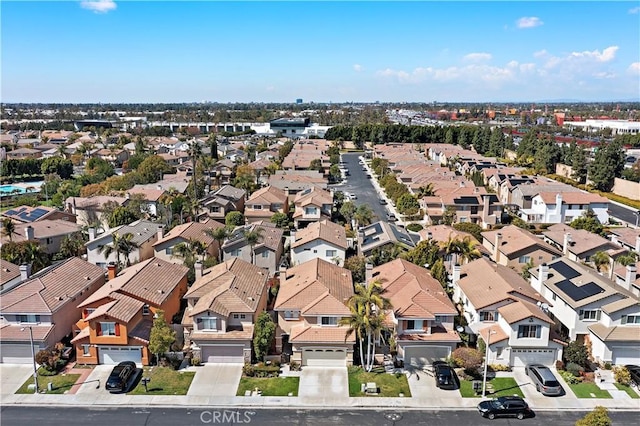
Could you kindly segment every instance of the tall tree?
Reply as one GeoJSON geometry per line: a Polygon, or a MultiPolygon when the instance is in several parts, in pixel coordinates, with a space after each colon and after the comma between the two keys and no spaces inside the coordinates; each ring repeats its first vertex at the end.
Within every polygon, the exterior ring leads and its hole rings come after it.
{"type": "Polygon", "coordinates": [[[598,272],[605,272],[609,271],[611,259],[607,253],[602,251],[599,251],[592,256],[591,259],[598,272]]]}
{"type": "Polygon", "coordinates": [[[12,241],[13,235],[16,234],[15,227],[15,223],[9,218],[3,218],[1,219],[2,229],[2,235],[6,236],[9,240],[11,243],[12,241]]]}
{"type": "Polygon", "coordinates": [[[257,318],[254,329],[253,344],[256,359],[260,360],[264,360],[264,358],[268,353],[274,341],[276,330],[276,326],[271,317],[267,312],[262,312],[257,318]]]}
{"type": "Polygon", "coordinates": [[[230,229],[225,226],[224,227],[212,228],[206,230],[205,233],[216,241],[218,245],[218,261],[221,263],[223,259],[223,252],[221,247],[224,240],[228,237],[230,233],[230,229]]]}
{"type": "Polygon", "coordinates": [[[139,246],[133,239],[134,235],[131,233],[125,233],[121,235],[116,232],[112,233],[112,234],[112,243],[102,246],[101,251],[107,259],[112,253],[116,254],[117,263],[127,266],[131,266],[129,255],[139,246]],[[125,257],[125,262],[121,264],[120,259],[121,255],[125,257]]]}
{"type": "Polygon", "coordinates": [[[586,182],[588,169],[587,158],[587,153],[584,149],[577,146],[571,157],[572,174],[571,178],[580,184],[584,184],[586,182]]]}
{"type": "Polygon", "coordinates": [[[247,243],[250,247],[251,253],[251,262],[255,265],[255,250],[254,252],[255,247],[263,238],[264,228],[258,227],[253,227],[253,229],[249,228],[245,228],[242,232],[243,237],[247,243]]]}
{"type": "Polygon", "coordinates": [[[615,177],[620,177],[623,169],[626,159],[622,145],[617,139],[612,142],[601,144],[598,148],[596,152],[594,161],[588,167],[590,179],[593,183],[594,188],[601,191],[608,192],[612,189],[615,177]]]}
{"type": "Polygon", "coordinates": [[[158,365],[162,354],[168,351],[176,339],[176,332],[167,324],[163,310],[160,309],[155,312],[154,317],[153,324],[151,328],[148,347],[149,351],[157,356],[157,363],[158,365]]]}
{"type": "Polygon", "coordinates": [[[363,368],[365,367],[363,343],[366,333],[367,322],[365,318],[364,305],[355,303],[349,303],[350,316],[341,318],[338,325],[348,327],[348,328],[345,334],[345,342],[353,334],[355,334],[355,338],[359,346],[360,363],[363,368]]]}

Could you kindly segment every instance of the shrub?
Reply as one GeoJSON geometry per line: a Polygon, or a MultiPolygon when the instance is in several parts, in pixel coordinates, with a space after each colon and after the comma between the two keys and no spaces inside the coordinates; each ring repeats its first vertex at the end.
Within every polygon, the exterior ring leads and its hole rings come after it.
{"type": "Polygon", "coordinates": [[[610,362],[606,362],[604,365],[604,369],[607,370],[611,370],[612,368],[612,364],[610,362]]]}
{"type": "Polygon", "coordinates": [[[608,415],[608,412],[606,408],[601,406],[596,406],[593,411],[587,414],[582,418],[578,420],[575,424],[577,426],[612,426],[612,421],[608,415]]]}
{"type": "Polygon", "coordinates": [[[564,358],[568,363],[572,363],[577,364],[580,366],[586,366],[589,362],[588,360],[589,356],[588,349],[585,345],[580,343],[576,341],[571,341],[563,351],[564,358]]]}
{"type": "Polygon", "coordinates": [[[414,232],[418,232],[423,229],[423,226],[417,223],[412,223],[408,225],[407,224],[406,229],[409,231],[414,232]]]}
{"type": "Polygon", "coordinates": [[[190,362],[192,366],[199,366],[201,363],[201,359],[198,357],[192,357],[190,362]]]}
{"type": "Polygon", "coordinates": [[[291,361],[290,364],[290,370],[293,371],[300,371],[301,369],[301,365],[300,363],[295,361],[291,361]]]}
{"type": "Polygon", "coordinates": [[[576,377],[580,376],[583,371],[584,373],[584,368],[579,365],[571,362],[566,365],[566,371],[570,373],[574,376],[576,377]]]}
{"type": "Polygon", "coordinates": [[[569,372],[568,371],[560,370],[558,372],[568,384],[576,384],[580,382],[581,381],[580,379],[569,372]]]}
{"type": "Polygon", "coordinates": [[[467,347],[459,347],[453,351],[452,356],[457,365],[466,369],[466,370],[470,370],[477,369],[481,365],[483,360],[483,356],[481,352],[476,349],[467,347]]]}
{"type": "Polygon", "coordinates": [[[243,374],[248,377],[267,378],[278,377],[280,373],[280,367],[276,366],[259,364],[256,365],[246,364],[243,368],[243,374]]]}
{"type": "Polygon", "coordinates": [[[561,360],[556,360],[556,361],[555,365],[557,370],[565,370],[565,365],[563,361],[561,360]]]}
{"type": "Polygon", "coordinates": [[[42,366],[38,368],[38,375],[41,376],[54,376],[58,374],[59,373],[55,370],[50,370],[46,368],[43,366],[42,366]]]}
{"type": "Polygon", "coordinates": [[[617,366],[613,369],[614,375],[614,379],[615,379],[617,383],[624,385],[629,385],[631,382],[631,376],[629,371],[626,367],[622,366],[617,366]]]}
{"type": "Polygon", "coordinates": [[[499,364],[490,364],[488,367],[489,370],[492,371],[496,372],[501,371],[511,371],[511,367],[507,365],[499,364]]]}

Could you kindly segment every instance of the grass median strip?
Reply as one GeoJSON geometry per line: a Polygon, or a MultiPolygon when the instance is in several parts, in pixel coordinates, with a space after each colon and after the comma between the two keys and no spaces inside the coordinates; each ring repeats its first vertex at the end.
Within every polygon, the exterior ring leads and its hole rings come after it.
{"type": "Polygon", "coordinates": [[[570,384],[568,385],[574,393],[578,398],[613,398],[608,391],[600,389],[595,383],[578,383],[576,384],[570,384]]]}
{"type": "Polygon", "coordinates": [[[195,374],[194,372],[182,371],[177,371],[167,367],[145,367],[142,376],[151,378],[151,380],[147,385],[148,392],[147,393],[141,380],[135,388],[127,393],[130,395],[186,395],[195,374]]]}
{"type": "MultiPolygon", "coordinates": [[[[490,380],[487,380],[488,390],[486,396],[491,398],[495,398],[503,396],[512,396],[514,395],[524,397],[524,396],[517,382],[511,377],[503,377],[501,378],[494,378],[490,380]]],[[[460,393],[462,397],[469,398],[481,397],[481,393],[477,394],[473,388],[473,382],[468,380],[460,380],[460,393]]]]}
{"type": "Polygon", "coordinates": [[[242,377],[239,384],[237,392],[237,396],[245,396],[247,391],[252,392],[256,390],[256,388],[261,391],[261,396],[288,396],[290,392],[294,396],[298,396],[299,381],[299,377],[285,377],[263,378],[242,377]]]}
{"type": "MultiPolygon", "coordinates": [[[[81,375],[77,374],[59,374],[54,376],[44,376],[38,375],[38,386],[40,391],[49,394],[63,394],[71,389],[71,388],[81,375]],[[48,383],[51,382],[53,387],[53,391],[48,391],[48,383]]],[[[16,392],[16,394],[33,394],[34,390],[28,387],[34,383],[33,376],[30,376],[27,380],[16,392]]]]}

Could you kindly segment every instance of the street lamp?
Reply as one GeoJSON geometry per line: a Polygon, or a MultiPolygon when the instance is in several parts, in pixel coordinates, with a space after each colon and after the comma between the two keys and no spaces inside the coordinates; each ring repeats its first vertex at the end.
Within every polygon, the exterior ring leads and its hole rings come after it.
{"type": "Polygon", "coordinates": [[[640,210],[639,210],[635,212],[636,216],[636,221],[635,226],[637,230],[639,222],[640,216],[640,210]]]}
{"type": "Polygon", "coordinates": [[[32,326],[27,326],[20,329],[23,331],[27,328],[29,329],[30,343],[31,348],[33,365],[33,369],[34,373],[33,374],[35,386],[35,392],[37,395],[39,389],[38,384],[37,371],[37,367],[36,363],[34,346],[33,337],[32,326]]]}
{"type": "Polygon", "coordinates": [[[486,392],[486,384],[489,356],[490,337],[492,334],[496,334],[496,331],[488,330],[487,336],[486,347],[485,359],[484,372],[483,378],[482,397],[485,398],[486,392]]]}

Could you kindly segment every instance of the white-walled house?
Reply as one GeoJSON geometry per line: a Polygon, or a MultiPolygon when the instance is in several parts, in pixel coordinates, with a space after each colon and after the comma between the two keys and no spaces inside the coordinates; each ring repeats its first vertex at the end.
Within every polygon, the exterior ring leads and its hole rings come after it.
{"type": "Polygon", "coordinates": [[[529,223],[569,223],[575,219],[580,217],[589,210],[593,211],[601,223],[608,223],[609,219],[608,206],[609,204],[607,199],[599,195],[582,191],[577,192],[565,192],[561,193],[549,192],[540,192],[532,198],[531,207],[519,211],[520,218],[529,223]]]}
{"type": "Polygon", "coordinates": [[[534,289],[544,295],[550,302],[550,310],[562,332],[572,340],[591,343],[592,356],[597,361],[618,364],[640,364],[640,301],[638,296],[600,275],[594,270],[562,257],[550,263],[541,265],[531,276],[530,281],[534,289]]]}
{"type": "MultiPolygon", "coordinates": [[[[139,220],[127,225],[120,226],[96,236],[96,228],[89,228],[89,240],[85,245],[87,253],[87,261],[92,264],[99,266],[106,270],[109,263],[118,261],[115,250],[107,257],[103,251],[103,246],[113,245],[113,235],[115,234],[121,237],[129,233],[133,235],[131,241],[137,245],[128,256],[128,263],[133,264],[154,257],[154,253],[153,244],[158,240],[158,236],[162,237],[162,226],[152,222],[144,220],[139,220]]],[[[121,259],[126,265],[127,259],[121,259]]]]}
{"type": "Polygon", "coordinates": [[[346,251],[348,246],[345,228],[328,220],[321,221],[312,223],[302,230],[296,231],[291,231],[291,258],[292,266],[301,264],[313,259],[318,258],[343,266],[346,255],[346,251]]]}

